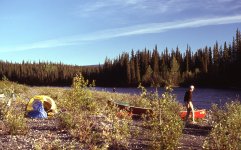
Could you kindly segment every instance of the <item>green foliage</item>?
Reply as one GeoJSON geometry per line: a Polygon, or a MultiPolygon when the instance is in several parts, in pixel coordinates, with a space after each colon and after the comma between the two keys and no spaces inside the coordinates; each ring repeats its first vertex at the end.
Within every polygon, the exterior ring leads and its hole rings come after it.
{"type": "Polygon", "coordinates": [[[11,96],[13,93],[18,94],[24,93],[28,91],[28,87],[20,84],[18,84],[14,82],[8,81],[8,79],[6,78],[2,81],[0,81],[0,94],[5,94],[5,96],[11,97],[11,96]]]}
{"type": "Polygon", "coordinates": [[[11,109],[7,111],[7,113],[4,120],[4,123],[7,128],[6,127],[7,132],[8,132],[13,135],[20,134],[26,134],[28,131],[27,122],[26,124],[26,119],[23,113],[21,114],[17,114],[15,110],[11,109]]]}
{"type": "Polygon", "coordinates": [[[147,67],[147,68],[145,73],[142,78],[142,82],[146,85],[150,85],[151,84],[153,71],[150,65],[147,67]]]}
{"type": "Polygon", "coordinates": [[[97,103],[93,100],[91,91],[88,89],[89,83],[87,79],[86,81],[82,75],[77,75],[73,80],[72,88],[71,90],[66,92],[63,97],[63,100],[61,100],[60,107],[63,107],[69,111],[71,111],[75,113],[77,113],[81,110],[82,111],[92,111],[92,112],[96,109],[95,105],[97,103]]]}
{"type": "Polygon", "coordinates": [[[142,90],[141,91],[141,93],[140,97],[136,97],[136,98],[131,100],[130,103],[132,105],[137,107],[141,107],[150,108],[151,106],[151,101],[154,97],[155,98],[156,95],[152,94],[154,93],[148,93],[146,89],[140,84],[139,83],[138,89],[142,90]]]}
{"type": "Polygon", "coordinates": [[[5,128],[4,131],[13,135],[20,134],[26,134],[28,131],[28,129],[25,116],[25,108],[26,102],[19,97],[14,95],[16,94],[12,92],[15,90],[6,88],[2,91],[4,93],[5,97],[1,99],[0,104],[0,117],[4,124],[5,128]]]}
{"type": "Polygon", "coordinates": [[[59,117],[60,117],[60,122],[61,120],[60,125],[61,127],[67,129],[77,128],[76,127],[76,122],[74,116],[73,116],[74,114],[70,112],[62,112],[59,117]]]}
{"type": "Polygon", "coordinates": [[[239,101],[233,101],[235,102],[226,103],[224,107],[222,108],[218,108],[217,105],[213,105],[212,108],[212,115],[211,113],[212,119],[212,124],[213,128],[210,134],[206,139],[204,143],[203,148],[208,149],[229,149],[236,150],[241,149],[241,105],[239,101]]]}
{"type": "Polygon", "coordinates": [[[93,97],[92,93],[88,87],[88,80],[85,80],[82,75],[77,75],[73,80],[72,89],[64,94],[64,99],[60,101],[60,105],[62,112],[59,116],[60,120],[60,127],[67,129],[72,136],[76,138],[81,142],[82,142],[85,148],[92,149],[112,147],[116,148],[125,146],[124,147],[128,146],[128,139],[130,134],[128,125],[130,118],[124,117],[120,120],[117,116],[118,108],[107,105],[107,100],[104,105],[100,100],[97,105],[97,101],[93,97]]]}
{"type": "Polygon", "coordinates": [[[173,56],[172,58],[170,72],[169,80],[171,85],[178,85],[180,81],[179,82],[180,78],[180,69],[179,71],[180,65],[175,57],[173,56]]]}
{"type": "Polygon", "coordinates": [[[156,96],[153,97],[157,97],[153,100],[152,99],[151,107],[153,110],[153,112],[143,118],[146,118],[146,121],[144,122],[144,126],[149,129],[147,134],[145,135],[152,141],[151,148],[152,149],[176,149],[179,143],[179,140],[182,134],[183,124],[178,114],[178,113],[180,109],[178,104],[175,100],[175,96],[171,94],[171,90],[170,88],[166,88],[166,92],[164,94],[163,93],[161,98],[160,98],[156,96]]]}
{"type": "Polygon", "coordinates": [[[88,88],[88,80],[85,80],[83,76],[81,75],[77,75],[73,80],[72,89],[64,94],[64,98],[60,101],[60,105],[62,112],[59,116],[60,120],[60,126],[63,128],[67,129],[72,136],[75,137],[81,142],[89,148],[93,148],[98,140],[98,139],[94,137],[98,134],[94,130],[94,125],[96,124],[96,120],[92,120],[90,117],[91,115],[96,114],[97,110],[96,103],[92,98],[92,94],[88,88]]]}
{"type": "Polygon", "coordinates": [[[130,127],[131,122],[132,124],[132,120],[131,118],[126,111],[122,110],[121,111],[113,104],[109,104],[109,107],[108,105],[103,113],[107,117],[105,121],[108,123],[108,126],[104,131],[102,138],[104,138],[107,146],[105,147],[109,147],[111,149],[128,149],[129,144],[129,140],[131,136],[130,127]]]}
{"type": "Polygon", "coordinates": [[[88,80],[85,80],[83,76],[81,75],[76,75],[78,76],[74,77],[73,82],[72,89],[64,94],[63,98],[60,102],[60,106],[63,112],[60,114],[60,118],[61,122],[60,125],[65,128],[71,131],[75,137],[82,138],[82,134],[88,134],[83,132],[91,132],[87,129],[90,127],[90,124],[86,119],[88,120],[87,116],[95,113],[96,111],[96,102],[92,99],[92,94],[88,88],[88,80]],[[85,127],[86,131],[82,131],[85,127]]]}

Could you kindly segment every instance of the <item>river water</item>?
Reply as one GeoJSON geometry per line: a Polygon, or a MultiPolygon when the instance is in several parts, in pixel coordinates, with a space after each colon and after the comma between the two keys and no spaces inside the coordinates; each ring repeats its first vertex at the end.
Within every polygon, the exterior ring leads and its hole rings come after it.
{"type": "MultiPolygon", "coordinates": [[[[193,99],[194,107],[199,109],[203,108],[206,109],[210,109],[213,102],[219,105],[220,106],[222,106],[227,102],[235,100],[239,100],[240,102],[241,96],[241,90],[218,89],[205,88],[196,88],[193,93],[193,99]]],[[[137,88],[115,88],[115,91],[118,93],[139,94],[141,93],[141,90],[137,88]]],[[[179,88],[174,88],[172,93],[176,95],[178,101],[182,103],[183,103],[183,99],[185,92],[188,89],[184,88],[181,88],[177,87],[179,88]]],[[[96,87],[95,89],[98,91],[102,91],[113,92],[113,88],[96,87]]],[[[164,88],[158,88],[158,92],[160,96],[164,91],[164,88]]],[[[156,91],[152,88],[147,88],[148,93],[149,92],[151,92],[156,91]]]]}

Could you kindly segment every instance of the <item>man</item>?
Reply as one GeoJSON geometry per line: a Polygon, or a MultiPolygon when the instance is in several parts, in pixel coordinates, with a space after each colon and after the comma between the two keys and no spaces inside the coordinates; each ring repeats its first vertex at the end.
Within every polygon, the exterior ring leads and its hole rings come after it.
{"type": "Polygon", "coordinates": [[[191,122],[196,123],[194,119],[195,117],[194,109],[192,101],[192,92],[194,91],[194,87],[192,84],[186,92],[184,98],[185,105],[187,110],[187,114],[186,115],[185,120],[187,123],[191,110],[192,112],[192,119],[193,121],[191,122]]]}

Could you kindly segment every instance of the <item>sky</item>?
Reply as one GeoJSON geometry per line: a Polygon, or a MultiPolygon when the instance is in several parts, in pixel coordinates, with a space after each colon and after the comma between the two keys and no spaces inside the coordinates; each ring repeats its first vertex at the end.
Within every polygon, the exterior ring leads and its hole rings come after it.
{"type": "Polygon", "coordinates": [[[22,61],[37,62],[42,61],[84,66],[85,65],[92,65],[103,64],[106,58],[114,59],[124,52],[128,52],[142,50],[146,48],[152,50],[157,45],[160,54],[166,47],[170,50],[178,48],[184,53],[188,44],[193,52],[200,48],[207,46],[213,46],[216,41],[222,45],[224,42],[231,43],[237,29],[241,30],[241,0],[0,0],[0,60],[4,61],[21,63],[22,61]]]}

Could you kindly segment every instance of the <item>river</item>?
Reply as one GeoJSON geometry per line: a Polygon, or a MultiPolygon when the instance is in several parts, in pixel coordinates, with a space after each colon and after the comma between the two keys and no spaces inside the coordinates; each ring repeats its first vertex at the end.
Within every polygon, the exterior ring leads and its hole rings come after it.
{"type": "MultiPolygon", "coordinates": [[[[206,109],[210,109],[213,102],[219,105],[220,106],[222,106],[227,102],[234,100],[238,100],[240,101],[241,94],[241,90],[220,89],[205,88],[196,88],[193,93],[193,99],[194,107],[199,109],[203,108],[206,109]]],[[[119,93],[137,94],[137,95],[141,93],[141,90],[137,88],[115,88],[115,91],[119,93]]],[[[174,88],[172,93],[176,95],[178,101],[182,103],[183,103],[183,99],[186,89],[187,88],[183,88],[177,87],[179,88],[174,88]]],[[[96,87],[95,89],[98,91],[102,91],[113,92],[113,88],[96,87]]],[[[160,96],[164,91],[164,88],[158,88],[158,92],[160,96]]],[[[152,88],[147,88],[148,93],[149,92],[153,92],[155,90],[152,88]]]]}

